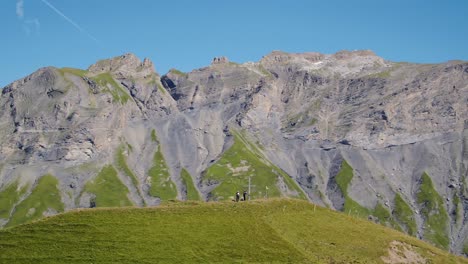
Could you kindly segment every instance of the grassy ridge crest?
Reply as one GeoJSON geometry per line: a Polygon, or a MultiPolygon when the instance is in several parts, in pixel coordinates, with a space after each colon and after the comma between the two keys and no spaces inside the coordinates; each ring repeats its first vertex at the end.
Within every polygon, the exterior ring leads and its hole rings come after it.
{"type": "Polygon", "coordinates": [[[192,263],[231,263],[235,262],[276,263],[383,263],[382,257],[387,256],[390,245],[394,240],[409,246],[412,252],[431,263],[468,263],[466,259],[453,256],[446,252],[417,239],[391,229],[363,220],[311,204],[307,201],[292,199],[270,199],[239,203],[225,202],[198,202],[170,203],[154,208],[99,208],[78,210],[0,231],[0,263],[192,263]]]}

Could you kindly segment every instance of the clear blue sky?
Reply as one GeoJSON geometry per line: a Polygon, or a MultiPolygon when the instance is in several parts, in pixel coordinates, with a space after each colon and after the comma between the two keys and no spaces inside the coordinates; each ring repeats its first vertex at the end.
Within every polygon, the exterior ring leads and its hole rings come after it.
{"type": "Polygon", "coordinates": [[[339,50],[370,49],[386,59],[396,61],[427,62],[441,62],[454,59],[468,60],[468,1],[394,0],[329,1],[295,0],[237,0],[233,1],[209,0],[183,0],[171,1],[137,0],[1,0],[0,5],[0,37],[1,56],[0,87],[29,74],[41,67],[48,66],[86,68],[97,60],[132,52],[141,58],[148,57],[154,62],[158,72],[164,75],[171,67],[186,71],[208,65],[214,56],[226,56],[235,62],[256,61],[272,50],[281,50],[291,52],[318,51],[324,53],[333,53],[339,50]]]}

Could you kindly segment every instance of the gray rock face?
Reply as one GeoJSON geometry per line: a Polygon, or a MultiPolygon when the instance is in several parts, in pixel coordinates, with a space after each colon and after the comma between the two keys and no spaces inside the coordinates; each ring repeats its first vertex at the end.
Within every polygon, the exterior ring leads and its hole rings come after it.
{"type": "MultiPolygon", "coordinates": [[[[346,198],[350,198],[363,207],[373,209],[380,203],[391,213],[396,211],[395,195],[399,194],[411,207],[419,236],[425,238],[424,229],[427,217],[420,213],[423,205],[418,200],[422,175],[425,171],[432,180],[434,188],[443,199],[449,222],[443,231],[448,235],[450,251],[461,253],[467,236],[467,188],[465,182],[468,173],[468,63],[456,61],[439,64],[418,64],[389,62],[368,51],[344,51],[331,55],[316,53],[295,54],[273,51],[258,62],[241,64],[229,63],[225,57],[215,58],[210,66],[187,73],[173,70],[161,77],[155,71],[152,62],[146,59],[142,62],[131,54],[97,62],[86,71],[66,69],[44,68],[5,87],[0,98],[0,169],[0,192],[12,182],[33,182],[42,175],[50,173],[59,179],[65,209],[87,206],[94,195],[83,191],[87,182],[94,179],[104,164],[116,164],[116,154],[123,145],[132,146],[125,153],[127,165],[134,172],[137,184],[133,184],[130,176],[118,169],[118,177],[129,190],[128,198],[136,205],[157,205],[160,200],[148,195],[152,184],[147,174],[154,164],[153,155],[158,149],[162,151],[170,177],[177,187],[177,198],[185,199],[186,188],[180,175],[183,167],[189,172],[199,193],[206,200],[216,185],[204,180],[205,172],[233,145],[231,131],[241,131],[249,141],[257,144],[262,155],[293,178],[312,201],[339,210],[344,210],[346,198]],[[352,168],[353,176],[345,193],[338,183],[344,160],[352,168]]],[[[283,195],[291,195],[284,182],[278,181],[278,187],[283,195]]]]}

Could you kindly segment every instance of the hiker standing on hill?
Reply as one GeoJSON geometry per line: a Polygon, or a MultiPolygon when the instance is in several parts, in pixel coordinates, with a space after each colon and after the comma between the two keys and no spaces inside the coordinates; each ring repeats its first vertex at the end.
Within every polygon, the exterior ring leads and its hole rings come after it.
{"type": "Polygon", "coordinates": [[[247,200],[246,196],[247,198],[247,193],[245,190],[243,193],[243,201],[246,201],[247,200]]]}
{"type": "Polygon", "coordinates": [[[240,198],[240,194],[238,190],[236,193],[236,202],[238,202],[240,198]]]}

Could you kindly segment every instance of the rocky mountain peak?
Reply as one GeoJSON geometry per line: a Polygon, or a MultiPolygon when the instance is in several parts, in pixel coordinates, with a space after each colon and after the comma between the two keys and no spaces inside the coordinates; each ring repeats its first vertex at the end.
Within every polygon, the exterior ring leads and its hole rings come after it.
{"type": "Polygon", "coordinates": [[[283,62],[291,59],[295,54],[293,54],[277,50],[276,50],[262,57],[261,62],[283,62]]]}
{"type": "Polygon", "coordinates": [[[44,67],[39,69],[35,72],[6,86],[2,89],[2,94],[5,94],[22,86],[29,81],[33,79],[40,79],[41,84],[42,83],[53,83],[55,76],[55,72],[56,68],[50,66],[48,67],[44,67]]]}
{"type": "Polygon", "coordinates": [[[108,59],[101,60],[90,66],[88,69],[89,72],[97,74],[105,72],[111,72],[118,78],[132,77],[135,78],[143,78],[152,74],[156,73],[152,61],[147,58],[144,59],[143,62],[135,55],[131,53],[128,53],[123,55],[108,59]]]}
{"type": "Polygon", "coordinates": [[[301,61],[306,60],[310,62],[315,63],[326,59],[337,60],[349,60],[354,58],[365,57],[372,57],[376,59],[381,59],[373,51],[369,50],[357,50],[351,51],[345,50],[339,51],[334,54],[328,55],[316,52],[294,53],[290,53],[282,51],[275,50],[268,54],[262,58],[263,63],[268,61],[277,63],[280,62],[286,62],[301,61]]]}
{"type": "Polygon", "coordinates": [[[374,57],[378,57],[373,51],[369,50],[356,50],[352,51],[346,50],[341,50],[332,55],[334,56],[333,57],[337,59],[348,59],[354,57],[364,57],[369,56],[374,57]]]}
{"type": "Polygon", "coordinates": [[[214,57],[212,61],[212,64],[221,64],[228,63],[229,61],[227,57],[223,56],[219,57],[214,57]]]}

